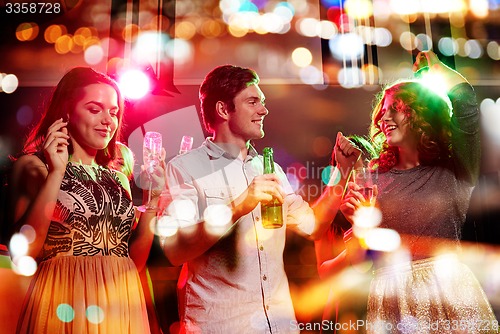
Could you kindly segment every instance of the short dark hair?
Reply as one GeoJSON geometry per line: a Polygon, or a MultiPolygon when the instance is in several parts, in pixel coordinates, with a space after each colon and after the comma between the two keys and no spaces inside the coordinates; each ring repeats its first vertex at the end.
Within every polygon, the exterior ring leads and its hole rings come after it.
{"type": "MultiPolygon", "coordinates": [[[[120,129],[122,121],[124,109],[124,104],[122,95],[117,84],[112,78],[89,67],[77,67],[72,69],[64,75],[57,85],[53,93],[48,106],[40,120],[31,131],[27,139],[23,149],[23,154],[37,154],[41,153],[46,133],[49,127],[58,119],[62,118],[66,120],[68,114],[74,110],[77,103],[82,97],[84,93],[83,88],[89,85],[102,83],[111,86],[117,92],[119,110],[118,115],[118,126],[107,147],[97,152],[96,158],[96,162],[101,165],[106,165],[115,158],[116,146],[116,141],[120,139],[120,129]]],[[[71,144],[69,148],[71,155],[71,144]]]]}
{"type": "Polygon", "coordinates": [[[209,132],[213,132],[213,126],[216,120],[216,113],[215,109],[216,103],[220,101],[224,103],[231,112],[235,109],[234,99],[237,94],[252,84],[258,84],[260,80],[256,72],[252,69],[231,65],[223,65],[217,67],[207,74],[200,87],[199,95],[201,106],[201,114],[205,128],[209,132]]]}

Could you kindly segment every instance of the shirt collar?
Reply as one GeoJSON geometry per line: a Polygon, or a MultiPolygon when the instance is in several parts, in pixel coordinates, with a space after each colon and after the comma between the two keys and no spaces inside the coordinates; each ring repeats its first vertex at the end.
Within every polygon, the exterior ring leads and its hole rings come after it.
{"type": "MultiPolygon", "coordinates": [[[[227,158],[229,158],[234,159],[235,157],[213,142],[212,138],[210,137],[205,139],[203,145],[208,155],[212,157],[213,158],[217,159],[223,156],[227,158]]],[[[248,146],[248,154],[250,157],[250,159],[255,157],[258,156],[258,153],[254,147],[249,143],[248,146]]],[[[249,159],[247,156],[247,160],[249,159]]]]}

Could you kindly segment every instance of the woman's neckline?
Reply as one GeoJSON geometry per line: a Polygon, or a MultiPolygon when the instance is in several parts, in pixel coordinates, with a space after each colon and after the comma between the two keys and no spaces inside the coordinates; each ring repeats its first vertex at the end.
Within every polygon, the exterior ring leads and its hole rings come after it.
{"type": "Polygon", "coordinates": [[[397,174],[400,174],[407,173],[422,169],[422,168],[426,166],[420,165],[419,165],[406,169],[401,169],[391,168],[389,172],[397,174]]]}
{"type": "Polygon", "coordinates": [[[87,164],[75,161],[68,161],[68,163],[69,163],[76,166],[90,167],[97,168],[101,168],[102,166],[98,164],[87,164]]]}

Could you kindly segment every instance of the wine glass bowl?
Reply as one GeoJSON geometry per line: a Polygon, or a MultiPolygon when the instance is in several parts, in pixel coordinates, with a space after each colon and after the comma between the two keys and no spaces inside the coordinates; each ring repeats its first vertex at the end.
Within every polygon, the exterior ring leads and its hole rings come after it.
{"type": "Polygon", "coordinates": [[[193,143],[193,137],[185,135],[182,138],[179,151],[179,154],[182,154],[187,152],[191,150],[193,143]]]}
{"type": "Polygon", "coordinates": [[[149,174],[153,172],[155,165],[156,167],[159,163],[161,155],[162,143],[162,137],[161,133],[153,131],[147,131],[144,137],[143,148],[143,160],[149,174]]]}
{"type": "Polygon", "coordinates": [[[145,167],[145,171],[147,175],[148,191],[148,200],[146,204],[138,207],[139,212],[144,212],[149,209],[156,209],[151,207],[150,207],[152,187],[152,175],[156,166],[160,164],[161,157],[162,143],[162,137],[161,133],[153,131],[147,131],[144,137],[143,146],[143,162],[145,167]]]}
{"type": "Polygon", "coordinates": [[[368,168],[364,167],[360,167],[353,170],[353,179],[354,183],[360,187],[359,192],[363,195],[365,200],[363,204],[367,205],[371,205],[373,200],[373,184],[372,171],[368,168]]]}

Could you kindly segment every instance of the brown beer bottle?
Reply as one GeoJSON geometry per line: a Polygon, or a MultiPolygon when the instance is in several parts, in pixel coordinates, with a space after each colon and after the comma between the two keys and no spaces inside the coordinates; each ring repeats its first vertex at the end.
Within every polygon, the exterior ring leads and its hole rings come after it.
{"type": "MultiPolygon", "coordinates": [[[[269,202],[265,204],[261,204],[261,209],[262,223],[264,228],[271,229],[279,228],[283,226],[282,205],[277,199],[274,199],[269,202]]],[[[274,164],[273,153],[273,149],[269,147],[265,147],[263,151],[264,174],[275,173],[274,164]]]]}

